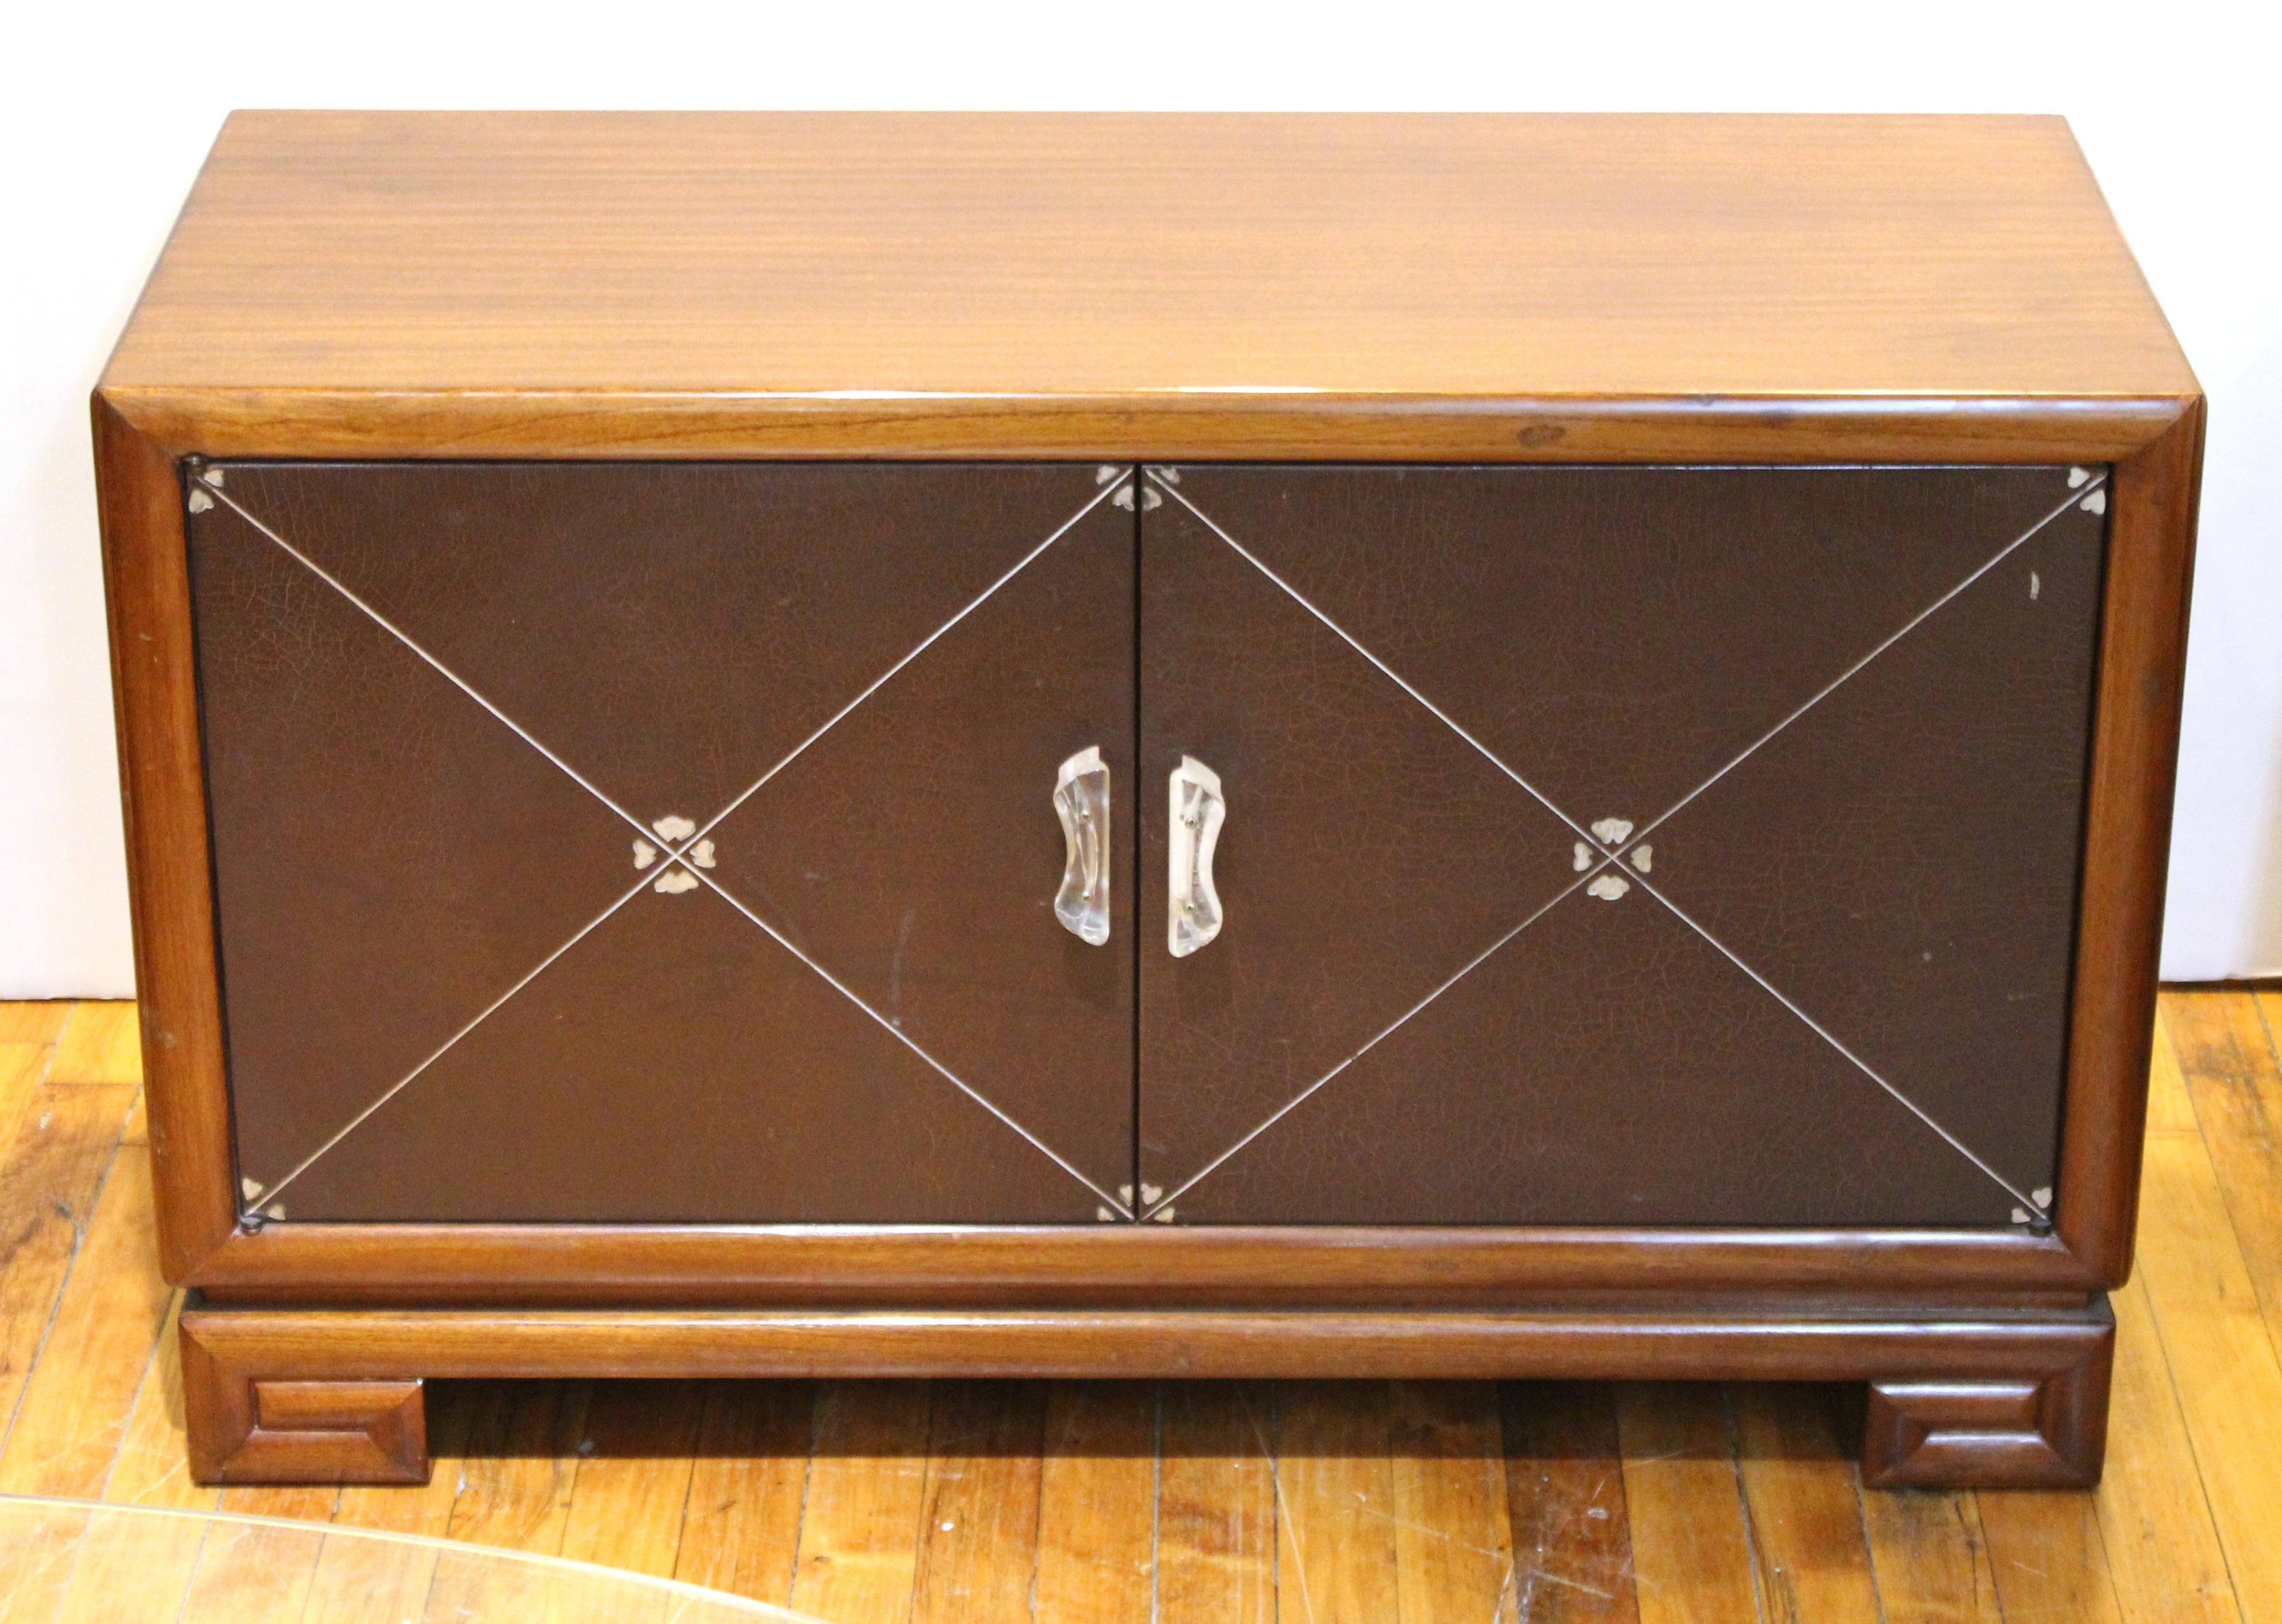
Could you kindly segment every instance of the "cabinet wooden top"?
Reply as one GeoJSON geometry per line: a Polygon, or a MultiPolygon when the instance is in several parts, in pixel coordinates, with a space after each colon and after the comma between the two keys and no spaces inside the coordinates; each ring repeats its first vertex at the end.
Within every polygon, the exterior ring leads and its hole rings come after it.
{"type": "Polygon", "coordinates": [[[503,425],[710,400],[790,421],[896,421],[918,449],[992,437],[976,424],[997,410],[1007,447],[1041,412],[1300,419],[1360,403],[1375,418],[1547,406],[1751,409],[1772,435],[1790,403],[1892,413],[1898,401],[2175,402],[2197,386],[2063,122],[2014,117],[390,113],[239,113],[225,127],[105,377],[105,395],[171,441],[219,451],[255,446],[254,422],[360,417],[363,434],[299,435],[307,448],[544,449],[555,440],[503,425]],[[907,427],[934,414],[967,425],[930,442],[907,427]]]}

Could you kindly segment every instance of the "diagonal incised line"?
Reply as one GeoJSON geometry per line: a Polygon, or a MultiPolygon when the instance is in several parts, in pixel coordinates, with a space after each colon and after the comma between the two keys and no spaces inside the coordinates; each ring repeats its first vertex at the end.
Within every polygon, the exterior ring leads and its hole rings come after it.
{"type": "Polygon", "coordinates": [[[1642,876],[1634,875],[1634,882],[1839,1053],[1908,1110],[2030,1212],[2042,1212],[2040,1205],[2013,1185],[1947,1128],[1860,1057],[1799,1006],[1642,876]]]}
{"type": "Polygon", "coordinates": [[[997,593],[1071,530],[1104,501],[1113,497],[1128,481],[1124,475],[1108,484],[997,579],[870,683],[676,847],[636,822],[646,837],[656,839],[665,847],[662,856],[666,864],[680,859],[748,800],[934,644],[997,593]]]}
{"type": "Polygon", "coordinates": [[[1630,836],[1627,844],[1637,843],[1695,800],[1916,629],[2069,510],[2104,486],[2107,477],[2103,473],[2069,492],[2065,500],[1921,610],[1689,792],[1630,836]]]}
{"type": "Polygon", "coordinates": [[[251,1201],[254,1208],[266,1205],[345,1138],[602,923],[617,912],[656,879],[646,871],[633,887],[617,897],[351,1120],[282,1178],[251,1201]]]}
{"type": "Polygon", "coordinates": [[[290,542],[221,486],[200,486],[333,589],[645,838],[660,841],[666,863],[682,857],[718,824],[917,657],[1001,589],[1127,482],[1123,477],[1108,484],[997,579],[867,686],[677,847],[662,840],[654,828],[615,800],[345,584],[290,542]]]}
{"type": "MultiPolygon", "coordinates": [[[[1242,557],[1587,841],[1602,860],[1397,1021],[1291,1100],[1149,1210],[1160,1210],[1214,1171],[1420,1011],[1548,910],[1617,862],[1660,826],[2075,506],[2107,482],[2104,473],[2069,491],[2065,499],[1672,806],[1612,848],[1591,834],[1233,538],[1176,486],[1148,469],[1145,477],[1188,509],[1242,557]]],[[[1948,1131],[1890,1084],[1642,878],[1635,880],[1845,1057],[2031,1211],[2039,1208],[1948,1131]]]]}
{"type": "Polygon", "coordinates": [[[199,487],[236,512],[241,518],[330,587],[606,807],[648,837],[655,833],[567,762],[332,573],[293,545],[222,488],[202,484],[199,487]]]}
{"type": "Polygon", "coordinates": [[[1083,1185],[1122,1216],[1133,1218],[1133,1212],[982,1093],[966,1082],[869,1005],[862,998],[708,874],[689,869],[705,885],[937,1073],[1083,1185]]]}
{"type": "MultiPolygon", "coordinates": [[[[1763,747],[2076,505],[2107,485],[2107,474],[2102,473],[2069,492],[2063,501],[1772,727],[1688,794],[1628,836],[1619,851],[1639,843],[1763,747]]],[[[1163,484],[1152,469],[1147,476],[1271,581],[1573,830],[1587,837],[1597,851],[1608,849],[1581,824],[1571,817],[1441,709],[1266,565],[1174,486],[1163,484]]]]}
{"type": "Polygon", "coordinates": [[[1179,502],[1242,558],[1442,723],[1567,827],[1601,849],[1603,844],[1585,826],[1575,820],[1432,700],[1387,664],[1217,524],[1174,485],[1165,483],[1153,469],[1149,480],[1172,500],[1179,502]]]}
{"type": "MultiPolygon", "coordinates": [[[[641,879],[293,1169],[251,1201],[256,1208],[270,1201],[592,930],[680,860],[719,822],[910,663],[1026,568],[1098,505],[1127,483],[1133,470],[1129,468],[1124,477],[1112,480],[1021,560],[870,685],[751,786],[677,846],[617,803],[338,578],[246,508],[222,486],[201,481],[198,487],[228,507],[253,529],[301,564],[646,839],[656,839],[662,848],[656,874],[645,871],[641,879]]],[[[1122,1205],[1104,1194],[1113,1208],[1129,1218],[1122,1205]]],[[[1104,1193],[1073,1169],[1067,1169],[1098,1194],[1104,1193]]],[[[1024,1138],[1039,1144],[1009,1118],[1005,1118],[1024,1138]]],[[[693,866],[684,865],[687,872],[711,882],[693,866]]],[[[1037,1146],[1059,1162],[1061,1159],[1041,1144],[1037,1146]]]]}
{"type": "Polygon", "coordinates": [[[1129,468],[1121,477],[1102,486],[1089,501],[974,599],[880,675],[707,821],[692,835],[687,844],[704,836],[924,652],[1008,584],[1098,507],[1126,486],[1133,472],[1129,468]]]}
{"type": "Polygon", "coordinates": [[[1454,973],[1402,1014],[1261,1122],[1181,1185],[1168,1193],[1143,1216],[1145,1219],[1168,1206],[1269,1130],[1392,1034],[1410,1021],[1553,908],[1617,862],[1617,856],[1601,848],[1601,860],[1545,902],[1454,973]]]}
{"type": "Polygon", "coordinates": [[[1619,854],[1558,806],[1440,707],[1242,545],[1154,468],[1143,470],[1149,482],[1188,510],[1248,563],[1535,800],[1587,844],[1600,860],[1426,995],[1420,1001],[1164,1197],[1142,1216],[1145,1218],[1165,1208],[1260,1137],[1462,980],[1553,907],[1614,864],[1619,854]]]}
{"type": "Polygon", "coordinates": [[[1111,482],[997,579],[874,680],[677,846],[657,835],[653,828],[640,831],[664,847],[662,857],[666,865],[682,858],[730,815],[929,648],[994,595],[1065,535],[1104,500],[1113,497],[1126,482],[1123,477],[1111,482]]]}

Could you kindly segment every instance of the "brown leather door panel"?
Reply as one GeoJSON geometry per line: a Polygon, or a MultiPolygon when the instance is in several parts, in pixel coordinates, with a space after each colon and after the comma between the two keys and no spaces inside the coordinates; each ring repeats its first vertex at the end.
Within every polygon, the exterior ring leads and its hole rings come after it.
{"type": "Polygon", "coordinates": [[[2039,1222],[2053,1184],[2105,521],[2101,486],[2069,468],[1827,469],[1195,467],[1147,474],[1067,464],[242,464],[193,489],[190,532],[234,1122],[248,1206],[294,1220],[897,1222],[1443,1223],[1999,1226],[2039,1222]],[[1050,799],[1060,763],[1098,745],[1113,782],[1110,941],[1091,947],[1054,919],[1064,846],[1050,799]],[[1214,863],[1225,926],[1190,958],[1168,950],[1168,773],[1186,755],[1218,773],[1228,809],[1214,863]]]}
{"type": "Polygon", "coordinates": [[[2092,471],[2061,468],[1197,468],[1153,470],[1142,524],[1142,844],[1140,1170],[1145,1213],[1170,1221],[2005,1226],[2040,1222],[2053,1179],[2105,520],[2092,471]],[[1215,864],[1226,921],[1217,940],[1178,960],[1166,947],[1167,774],[1187,754],[1219,773],[1227,810],[1215,864]]]}
{"type": "Polygon", "coordinates": [[[1126,473],[1088,464],[228,464],[192,492],[190,532],[233,1108],[247,1202],[295,1220],[1100,1221],[1132,1178],[1132,901],[1115,882],[1108,944],[1081,943],[1052,913],[1065,846],[1051,799],[1060,763],[1096,744],[1113,773],[1113,876],[1132,872],[1134,524],[1126,473]]]}

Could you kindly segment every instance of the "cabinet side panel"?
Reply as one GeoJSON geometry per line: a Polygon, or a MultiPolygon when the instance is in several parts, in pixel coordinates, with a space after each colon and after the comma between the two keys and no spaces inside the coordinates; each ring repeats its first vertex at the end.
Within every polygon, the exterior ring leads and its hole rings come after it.
{"type": "Polygon", "coordinates": [[[145,1073],[162,1263],[168,1278],[181,1281],[229,1236],[235,1225],[225,1076],[181,490],[174,458],[97,395],[92,411],[145,1073]]]}
{"type": "Polygon", "coordinates": [[[2168,432],[2115,467],[2109,564],[2092,750],[2057,1230],[2061,1239],[2111,1289],[2127,1280],[2132,1262],[2175,778],[2205,417],[2199,396],[2168,432]]]}

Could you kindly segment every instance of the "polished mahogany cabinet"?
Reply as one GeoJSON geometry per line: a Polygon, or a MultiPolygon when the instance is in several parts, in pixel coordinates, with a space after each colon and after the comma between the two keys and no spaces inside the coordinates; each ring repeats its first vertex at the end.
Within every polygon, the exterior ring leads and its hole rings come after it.
{"type": "Polygon", "coordinates": [[[226,128],[95,400],[165,1269],[179,1284],[193,1468],[203,1480],[415,1480],[426,1471],[421,1383],[429,1376],[870,1373],[1771,1377],[1868,1383],[1865,1469],[1877,1483],[2084,1484],[2100,1468],[2112,1332],[2103,1294],[2128,1276],[2200,435],[2201,400],[2064,129],[2047,120],[422,115],[239,114],[226,128]]]}

